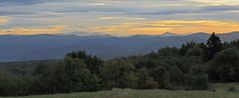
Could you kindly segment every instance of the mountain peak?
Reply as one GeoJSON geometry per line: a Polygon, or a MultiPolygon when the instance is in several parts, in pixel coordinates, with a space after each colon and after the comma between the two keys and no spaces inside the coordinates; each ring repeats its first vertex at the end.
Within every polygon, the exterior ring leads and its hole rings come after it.
{"type": "Polygon", "coordinates": [[[159,36],[164,37],[169,37],[173,36],[177,36],[179,35],[171,32],[166,32],[162,34],[159,36]]]}
{"type": "Polygon", "coordinates": [[[74,35],[83,37],[88,36],[103,36],[107,34],[99,33],[92,32],[88,32],[74,31],[76,32],[65,33],[61,33],[61,35],[74,35]]]}
{"type": "Polygon", "coordinates": [[[189,34],[191,36],[207,36],[211,34],[204,32],[198,32],[189,34]]]}
{"type": "Polygon", "coordinates": [[[115,37],[113,36],[108,34],[96,32],[88,32],[74,31],[76,32],[64,33],[59,34],[62,35],[73,35],[81,37],[87,37],[90,38],[88,37],[95,38],[102,38],[115,37]]]}

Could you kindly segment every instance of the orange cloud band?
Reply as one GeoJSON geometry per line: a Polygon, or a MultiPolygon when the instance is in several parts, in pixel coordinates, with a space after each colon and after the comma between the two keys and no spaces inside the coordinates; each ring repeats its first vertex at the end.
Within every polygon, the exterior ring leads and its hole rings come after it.
{"type": "Polygon", "coordinates": [[[125,35],[144,34],[160,34],[166,32],[172,32],[180,34],[188,33],[193,32],[210,32],[208,33],[215,32],[222,33],[226,32],[237,31],[239,30],[239,22],[235,21],[217,20],[156,20],[152,21],[148,21],[134,22],[118,24],[105,26],[100,26],[96,27],[88,28],[89,31],[96,32],[104,32],[116,35],[125,35]]]}
{"type": "Polygon", "coordinates": [[[0,17],[0,24],[6,23],[8,20],[8,19],[4,17],[0,17]]]}
{"type": "Polygon", "coordinates": [[[58,32],[64,29],[65,26],[59,25],[55,26],[54,26],[43,28],[18,28],[4,29],[0,29],[0,34],[20,34],[24,35],[39,34],[53,34],[58,32]]]}

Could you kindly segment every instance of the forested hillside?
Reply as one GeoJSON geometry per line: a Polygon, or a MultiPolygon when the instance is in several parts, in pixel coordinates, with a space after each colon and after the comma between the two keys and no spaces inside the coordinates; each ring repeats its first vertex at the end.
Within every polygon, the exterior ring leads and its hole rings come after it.
{"type": "MultiPolygon", "coordinates": [[[[65,35],[51,35],[47,34],[33,35],[0,35],[0,62],[19,61],[37,60],[56,59],[63,59],[65,55],[69,52],[73,51],[82,50],[94,55],[96,55],[102,59],[111,59],[117,57],[123,56],[127,56],[150,53],[152,51],[156,51],[161,48],[166,46],[171,47],[176,47],[178,48],[184,43],[191,41],[198,43],[206,42],[210,34],[206,33],[195,33],[187,35],[183,35],[169,34],[168,33],[161,35],[135,35],[127,37],[121,37],[105,35],[95,36],[87,36],[65,35]]],[[[239,38],[239,33],[237,32],[218,34],[222,41],[230,41],[235,40],[239,38]]]]}
{"type": "MultiPolygon", "coordinates": [[[[218,36],[213,33],[208,39],[206,43],[196,43],[192,41],[184,44],[180,47],[165,47],[160,49],[156,52],[152,52],[148,54],[126,57],[117,58],[109,60],[103,60],[98,57],[86,54],[84,51],[79,51],[68,53],[63,60],[51,61],[43,63],[36,63],[37,65],[30,71],[22,70],[25,72],[15,72],[9,67],[2,67],[0,71],[0,96],[17,96],[41,94],[67,93],[76,92],[107,90],[115,88],[149,89],[162,89],[175,90],[179,89],[190,90],[206,90],[210,89],[215,92],[211,86],[212,83],[224,83],[239,82],[239,40],[227,42],[222,42],[218,36]]],[[[232,88],[230,89],[237,90],[232,88]]]]}

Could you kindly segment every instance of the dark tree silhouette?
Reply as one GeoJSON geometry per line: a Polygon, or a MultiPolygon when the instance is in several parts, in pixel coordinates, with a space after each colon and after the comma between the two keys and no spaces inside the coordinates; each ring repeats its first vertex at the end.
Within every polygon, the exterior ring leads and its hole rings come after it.
{"type": "Polygon", "coordinates": [[[102,60],[99,58],[95,56],[87,55],[85,51],[76,51],[76,52],[74,51],[72,52],[67,54],[67,57],[74,58],[82,59],[86,64],[88,69],[93,73],[95,74],[99,74],[99,69],[103,64],[103,60],[102,60]]]}
{"type": "Polygon", "coordinates": [[[208,61],[214,58],[215,54],[216,54],[222,50],[223,46],[221,41],[219,37],[213,32],[213,33],[207,41],[207,43],[205,49],[205,58],[203,58],[207,61],[208,61]]]}

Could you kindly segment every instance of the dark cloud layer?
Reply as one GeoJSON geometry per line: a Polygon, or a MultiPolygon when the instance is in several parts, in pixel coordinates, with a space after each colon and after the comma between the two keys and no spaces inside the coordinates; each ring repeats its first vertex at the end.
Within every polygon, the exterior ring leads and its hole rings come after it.
{"type": "Polygon", "coordinates": [[[8,16],[21,15],[30,15],[35,14],[33,12],[29,12],[19,11],[0,11],[0,15],[3,16],[8,16]]]}
{"type": "Polygon", "coordinates": [[[0,5],[2,6],[6,5],[4,6],[9,5],[28,5],[41,3],[48,2],[55,2],[66,1],[64,0],[0,0],[0,5]]]}
{"type": "Polygon", "coordinates": [[[231,5],[222,5],[218,6],[207,6],[202,8],[202,10],[210,12],[213,11],[234,11],[239,10],[239,6],[237,5],[238,6],[233,5],[229,6],[231,5]]]}
{"type": "MultiPolygon", "coordinates": [[[[50,11],[58,13],[88,13],[92,12],[107,13],[118,13],[132,15],[173,15],[178,14],[205,13],[232,11],[236,11],[239,10],[239,6],[235,5],[236,6],[223,5],[213,6],[209,5],[201,6],[194,5],[196,6],[181,6],[180,8],[174,7],[175,6],[169,4],[169,5],[162,9],[163,8],[152,8],[151,9],[149,4],[148,6],[149,8],[145,9],[142,7],[138,7],[138,5],[129,5],[128,2],[141,2],[143,3],[147,1],[143,0],[134,0],[130,1],[126,0],[116,0],[121,3],[121,5],[117,5],[117,3],[115,5],[107,6],[109,5],[103,6],[63,6],[53,10],[48,10],[50,11]]],[[[73,1],[80,4],[83,2],[101,2],[103,3],[107,1],[112,1],[116,2],[116,1],[112,0],[63,0],[0,0],[0,5],[12,5],[13,7],[16,5],[29,5],[42,3],[53,2],[60,2],[65,1],[66,4],[69,1],[73,1]]],[[[20,11],[2,11],[2,13],[0,13],[0,15],[10,15],[17,14],[15,15],[28,14],[33,14],[33,13],[20,11]]],[[[185,2],[188,0],[160,0],[158,1],[165,2],[185,2]]],[[[148,3],[152,2],[156,2],[157,1],[151,0],[149,0],[148,3]]],[[[158,4],[159,7],[165,4],[158,4]]],[[[32,10],[30,9],[33,12],[34,12],[34,7],[32,10]]],[[[147,6],[148,5],[146,3],[145,6],[147,6]]]]}

